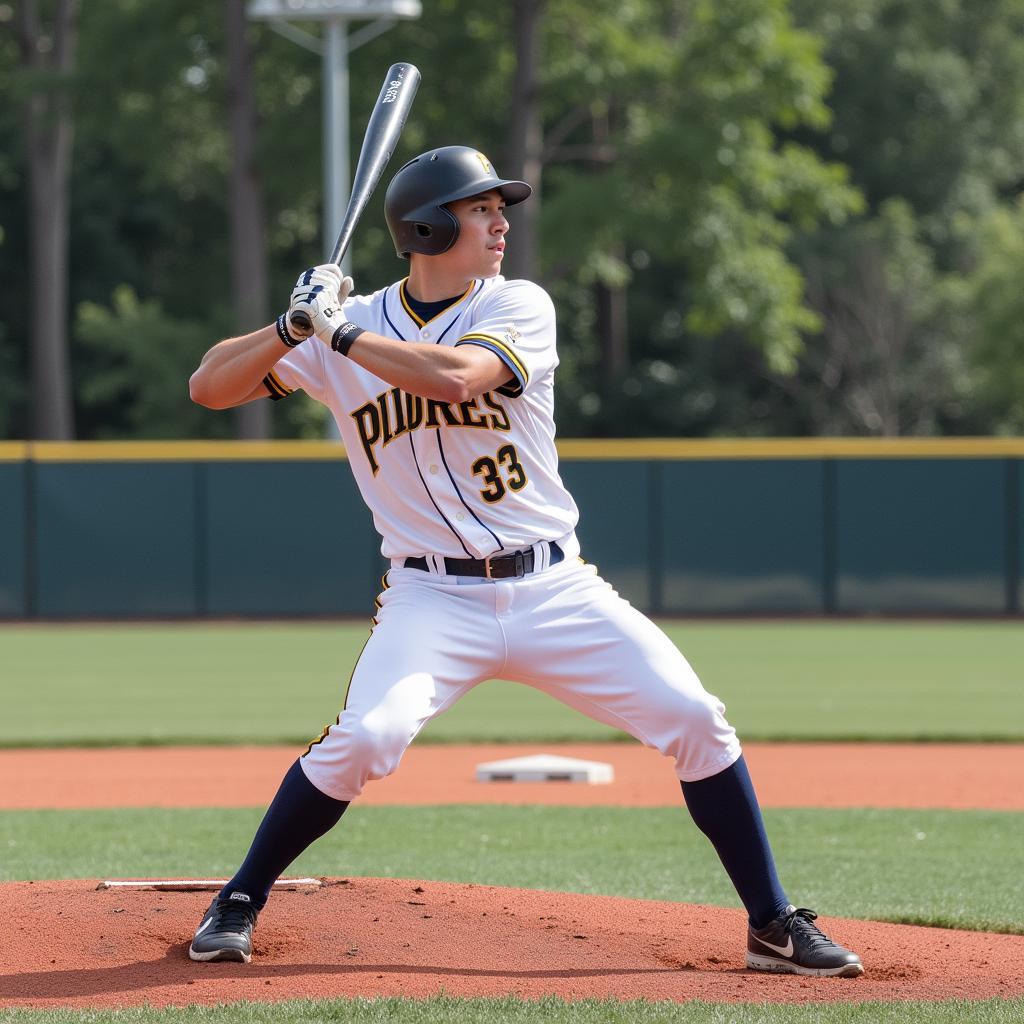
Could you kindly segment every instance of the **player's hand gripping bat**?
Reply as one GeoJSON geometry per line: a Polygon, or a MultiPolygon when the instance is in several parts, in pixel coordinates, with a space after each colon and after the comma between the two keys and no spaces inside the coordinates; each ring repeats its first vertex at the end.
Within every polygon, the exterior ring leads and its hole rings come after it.
{"type": "MultiPolygon", "coordinates": [[[[355,228],[392,154],[405,123],[420,81],[420,73],[414,65],[405,62],[393,64],[387,73],[380,93],[369,118],[351,188],[349,202],[335,246],[328,262],[339,264],[350,243],[355,228]]],[[[309,318],[303,311],[293,311],[290,316],[290,323],[299,331],[308,333],[313,329],[309,318]]]]}

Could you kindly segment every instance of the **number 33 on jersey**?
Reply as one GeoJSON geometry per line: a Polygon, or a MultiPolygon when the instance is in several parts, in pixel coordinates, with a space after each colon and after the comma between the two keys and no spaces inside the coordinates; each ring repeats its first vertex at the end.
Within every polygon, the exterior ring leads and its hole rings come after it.
{"type": "Polygon", "coordinates": [[[390,559],[426,554],[478,558],[531,545],[538,540],[557,541],[575,530],[578,510],[558,475],[553,416],[553,374],[557,365],[555,313],[545,290],[527,281],[508,281],[500,277],[474,281],[464,295],[435,318],[424,322],[411,310],[401,281],[371,295],[351,297],[344,305],[344,316],[356,325],[387,337],[443,345],[479,344],[495,353],[509,367],[509,382],[494,391],[456,405],[407,394],[319,343],[300,345],[278,362],[266,381],[278,398],[300,388],[331,410],[344,442],[354,476],[383,539],[382,554],[390,559]]]}

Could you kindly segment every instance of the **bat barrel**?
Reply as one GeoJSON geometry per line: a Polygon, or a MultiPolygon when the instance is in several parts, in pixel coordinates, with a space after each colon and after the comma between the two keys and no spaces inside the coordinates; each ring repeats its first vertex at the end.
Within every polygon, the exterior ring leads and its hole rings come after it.
{"type": "MultiPolygon", "coordinates": [[[[329,262],[338,265],[347,250],[356,226],[392,155],[406,121],[418,88],[421,76],[419,70],[412,63],[400,62],[391,66],[386,75],[379,95],[369,117],[351,187],[347,210],[329,262]]],[[[299,310],[290,315],[290,322],[305,332],[311,328],[309,317],[299,310]]]]}
{"type": "Polygon", "coordinates": [[[380,93],[368,121],[351,187],[348,208],[329,262],[338,263],[347,250],[356,225],[364,210],[390,159],[405,124],[420,82],[420,72],[413,64],[402,62],[392,65],[385,77],[380,93]]]}

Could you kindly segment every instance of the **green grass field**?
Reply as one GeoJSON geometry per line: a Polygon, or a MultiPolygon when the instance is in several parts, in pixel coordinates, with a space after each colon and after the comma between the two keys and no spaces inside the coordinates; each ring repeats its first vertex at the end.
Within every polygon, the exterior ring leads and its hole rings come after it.
{"type": "MultiPolygon", "coordinates": [[[[683,809],[587,808],[526,806],[365,807],[355,804],[335,829],[296,860],[289,873],[316,875],[406,877],[733,906],[740,906],[710,846],[683,809]]],[[[781,874],[795,900],[830,915],[1024,934],[1024,881],[1019,870],[1024,815],[1001,812],[791,809],[765,812],[781,874]]],[[[0,813],[0,879],[19,880],[70,877],[226,877],[234,873],[261,818],[260,809],[120,809],[96,811],[25,811],[0,813]]]]}
{"type": "MultiPolygon", "coordinates": [[[[365,623],[224,624],[85,626],[0,626],[0,746],[209,742],[304,743],[337,715],[352,666],[368,633],[365,623]]],[[[669,621],[664,626],[696,668],[708,689],[725,699],[731,720],[745,739],[1024,740],[1024,624],[1013,622],[717,622],[669,621]]],[[[525,686],[489,681],[429,726],[422,739],[429,742],[605,740],[618,735],[525,686]]]]}
{"type": "MultiPolygon", "coordinates": [[[[302,742],[336,715],[352,664],[367,634],[363,623],[91,626],[0,626],[0,746],[192,742],[302,742]]],[[[731,719],[746,739],[829,739],[1024,740],[1024,625],[1010,622],[680,622],[665,625],[710,689],[726,699],[731,719]]],[[[693,826],[680,803],[679,809],[504,807],[353,807],[340,825],[295,862],[296,873],[438,879],[737,906],[736,899],[704,837],[693,826]],[[642,870],[638,870],[637,835],[643,835],[642,870]]],[[[831,915],[1024,933],[1024,879],[1019,869],[1024,813],[796,809],[765,812],[783,878],[796,898],[831,915]]],[[[51,1024],[108,1021],[129,1024],[349,1021],[397,1024],[581,1024],[675,1022],[690,1024],[860,1024],[903,1021],[1006,1023],[1024,1020],[1024,1001],[789,1006],[437,999],[339,1000],[113,1012],[0,1011],[0,1022],[51,1024]]],[[[232,873],[261,817],[258,809],[117,810],[0,812],[0,879],[232,873]]],[[[621,738],[529,688],[491,681],[432,725],[423,739],[434,742],[596,740],[621,738]]]]}
{"type": "Polygon", "coordinates": [[[529,1003],[510,998],[465,1000],[440,997],[421,1001],[394,998],[291,1002],[247,1005],[243,1016],[236,1004],[163,1010],[144,1008],[129,1011],[47,1012],[0,1010],[0,1021],[15,1024],[239,1024],[318,1024],[337,1021],[349,1024],[909,1024],[1018,1024],[1024,1016],[1024,1000],[992,1000],[984,1002],[817,1004],[803,1006],[752,1004],[669,1003],[641,1001],[614,1003],[591,1000],[568,1003],[552,997],[529,1003]]]}

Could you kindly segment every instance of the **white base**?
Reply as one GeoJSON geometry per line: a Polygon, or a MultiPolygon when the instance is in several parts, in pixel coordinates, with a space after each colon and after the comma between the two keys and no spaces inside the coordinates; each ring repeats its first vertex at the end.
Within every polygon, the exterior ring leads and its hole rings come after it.
{"type": "Polygon", "coordinates": [[[612,764],[545,754],[528,756],[479,764],[476,768],[475,779],[481,782],[578,782],[593,784],[609,784],[615,779],[612,764]]]}
{"type": "MultiPolygon", "coordinates": [[[[220,891],[230,879],[171,879],[169,880],[109,880],[100,882],[96,889],[125,889],[171,891],[220,891]]],[[[272,884],[274,888],[284,890],[294,890],[310,887],[320,887],[322,883],[318,878],[296,878],[294,879],[279,879],[272,884]]]]}

